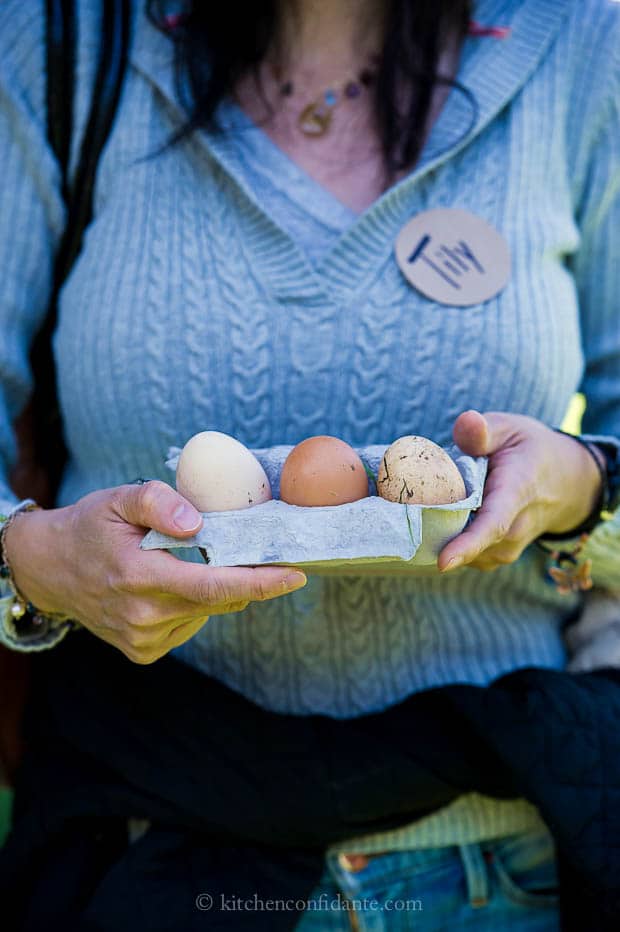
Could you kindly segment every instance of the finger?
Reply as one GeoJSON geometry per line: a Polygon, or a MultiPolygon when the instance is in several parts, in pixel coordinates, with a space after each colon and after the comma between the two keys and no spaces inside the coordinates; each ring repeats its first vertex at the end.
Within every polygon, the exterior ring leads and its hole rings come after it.
{"type": "Polygon", "coordinates": [[[141,485],[129,484],[122,485],[116,488],[112,501],[113,512],[126,523],[140,527],[151,528],[171,536],[186,538],[196,533],[202,525],[202,514],[179,493],[164,482],[157,480],[151,480],[141,485]]]}
{"type": "Polygon", "coordinates": [[[506,545],[500,544],[489,548],[481,553],[478,557],[468,562],[466,566],[485,572],[489,572],[511,564],[517,562],[526,548],[526,545],[506,545]]]}
{"type": "Polygon", "coordinates": [[[134,592],[157,592],[180,597],[196,604],[206,606],[266,600],[290,593],[304,586],[307,581],[305,574],[294,567],[283,566],[235,567],[212,567],[180,560],[163,550],[146,551],[148,557],[134,561],[133,565],[125,570],[126,579],[124,585],[134,592]]]}
{"type": "Polygon", "coordinates": [[[164,640],[181,618],[187,621],[197,621],[206,617],[233,613],[241,611],[248,607],[249,601],[211,603],[208,607],[208,615],[206,615],[207,606],[187,599],[175,599],[166,610],[164,615],[159,604],[154,605],[150,616],[148,609],[142,617],[134,616],[128,626],[131,629],[144,632],[155,641],[164,640]]]}
{"type": "Polygon", "coordinates": [[[195,620],[186,622],[178,626],[171,631],[161,646],[167,652],[185,643],[199,633],[199,632],[208,621],[208,617],[200,620],[195,620]]]}
{"type": "Polygon", "coordinates": [[[536,532],[529,530],[533,528],[532,517],[525,509],[515,520],[504,539],[497,544],[484,551],[480,556],[501,565],[506,565],[514,563],[519,560],[536,535],[536,532]]]}
{"type": "Polygon", "coordinates": [[[468,564],[476,567],[481,561],[494,564],[498,566],[511,564],[518,560],[536,535],[530,508],[524,508],[515,519],[506,534],[500,542],[482,551],[479,557],[468,564]]]}
{"type": "Polygon", "coordinates": [[[489,573],[495,571],[500,568],[500,564],[480,558],[473,561],[467,565],[468,568],[472,568],[484,573],[489,573]]]}
{"type": "Polygon", "coordinates": [[[520,424],[518,416],[500,412],[488,412],[483,414],[475,410],[471,409],[464,412],[456,419],[453,429],[453,437],[454,441],[464,453],[474,456],[488,456],[503,447],[514,444],[517,438],[520,424]]]}
{"type": "Polygon", "coordinates": [[[485,551],[466,565],[480,570],[487,571],[505,566],[510,565],[518,560],[520,555],[520,551],[513,549],[503,549],[499,547],[492,547],[485,551]]]}
{"type": "Polygon", "coordinates": [[[522,511],[519,492],[507,492],[502,484],[485,496],[484,504],[466,530],[447,544],[440,553],[437,564],[440,571],[447,571],[472,561],[489,548],[497,544],[507,536],[515,520],[522,511]]]}
{"type": "Polygon", "coordinates": [[[159,659],[173,649],[185,643],[197,634],[208,620],[208,616],[198,620],[190,620],[176,626],[173,630],[168,632],[167,637],[159,641],[141,645],[125,644],[120,648],[130,660],[138,664],[150,664],[159,659]]]}
{"type": "Polygon", "coordinates": [[[213,606],[210,610],[210,615],[216,616],[217,615],[230,614],[240,612],[246,609],[250,603],[246,600],[241,602],[233,603],[226,603],[220,606],[213,606]]]}
{"type": "MultiPolygon", "coordinates": [[[[467,565],[484,571],[513,563],[519,560],[523,553],[537,535],[532,520],[529,508],[524,508],[516,517],[506,534],[499,543],[490,546],[480,552],[478,556],[466,561],[467,565]]],[[[458,564],[453,564],[449,568],[454,570],[458,564]]],[[[444,565],[445,554],[443,554],[442,565],[444,565]]],[[[453,559],[448,556],[448,561],[453,559]]]]}
{"type": "Polygon", "coordinates": [[[209,616],[203,612],[199,618],[194,615],[178,615],[165,623],[150,625],[139,622],[130,624],[121,629],[120,638],[124,650],[129,653],[134,652],[140,654],[158,651],[161,655],[162,648],[168,641],[170,634],[182,624],[190,624],[202,626],[209,616]]]}
{"type": "Polygon", "coordinates": [[[261,601],[292,592],[304,586],[307,581],[305,574],[295,566],[214,567],[179,559],[165,549],[141,550],[133,544],[127,547],[119,556],[119,565],[111,577],[111,585],[119,591],[145,595],[149,594],[175,596],[201,605],[261,601]]]}
{"type": "Polygon", "coordinates": [[[151,626],[134,625],[130,626],[122,632],[122,638],[123,648],[126,652],[141,655],[149,655],[155,653],[161,656],[173,647],[182,644],[200,630],[212,615],[225,614],[241,611],[247,607],[248,602],[240,602],[215,606],[210,615],[205,615],[204,610],[198,617],[194,614],[184,615],[179,613],[168,621],[151,626]]]}

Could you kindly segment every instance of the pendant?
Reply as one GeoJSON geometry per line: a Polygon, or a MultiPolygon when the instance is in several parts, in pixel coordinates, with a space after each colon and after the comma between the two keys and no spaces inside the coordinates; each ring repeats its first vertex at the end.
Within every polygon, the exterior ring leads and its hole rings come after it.
{"type": "Polygon", "coordinates": [[[311,137],[320,137],[326,134],[330,127],[332,120],[333,110],[325,104],[314,101],[305,107],[302,111],[298,119],[298,124],[299,128],[304,135],[311,137]]]}

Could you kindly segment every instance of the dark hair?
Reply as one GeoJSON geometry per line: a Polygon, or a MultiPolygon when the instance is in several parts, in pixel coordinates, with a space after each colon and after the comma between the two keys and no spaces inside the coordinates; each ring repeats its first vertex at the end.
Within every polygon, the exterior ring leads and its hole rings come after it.
{"type": "MultiPolygon", "coordinates": [[[[471,99],[471,93],[457,82],[437,74],[439,57],[447,40],[454,38],[460,45],[466,33],[471,13],[472,0],[388,0],[385,40],[374,85],[376,118],[380,133],[386,167],[390,170],[407,168],[416,162],[423,145],[423,130],[426,125],[434,86],[440,82],[457,87],[471,99]],[[397,105],[397,89],[402,86],[403,80],[408,91],[404,104],[397,105]]],[[[175,63],[177,91],[187,111],[188,121],[173,138],[174,143],[200,127],[212,132],[220,131],[215,116],[217,106],[242,76],[257,69],[275,37],[278,25],[278,0],[244,0],[240,3],[193,0],[178,24],[168,31],[175,44],[175,63]]],[[[147,0],[149,16],[157,25],[165,27],[161,0],[147,0]]]]}

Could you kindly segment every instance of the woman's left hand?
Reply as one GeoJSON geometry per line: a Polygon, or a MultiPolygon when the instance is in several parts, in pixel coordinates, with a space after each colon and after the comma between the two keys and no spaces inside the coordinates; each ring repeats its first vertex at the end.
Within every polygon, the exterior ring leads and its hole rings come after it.
{"type": "Polygon", "coordinates": [[[463,413],[455,420],[453,438],[463,452],[473,456],[487,456],[489,460],[482,505],[468,528],[443,548],[438,559],[438,569],[448,571],[465,564],[481,570],[490,570],[516,561],[528,545],[544,533],[569,532],[583,522],[595,507],[601,488],[601,477],[591,455],[581,444],[528,416],[499,412],[481,413],[471,410],[463,413]]]}

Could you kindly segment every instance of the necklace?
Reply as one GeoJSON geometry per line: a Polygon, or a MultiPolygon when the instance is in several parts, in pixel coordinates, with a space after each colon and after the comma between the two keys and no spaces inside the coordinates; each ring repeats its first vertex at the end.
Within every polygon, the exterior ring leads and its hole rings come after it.
{"type": "MultiPolygon", "coordinates": [[[[323,137],[328,131],[332,123],[334,110],[343,102],[353,101],[360,97],[364,90],[370,88],[376,79],[376,66],[379,60],[379,55],[373,55],[371,59],[373,67],[365,67],[354,77],[349,76],[344,80],[333,83],[323,90],[319,95],[304,106],[299,113],[297,120],[298,127],[303,134],[309,137],[323,137]]],[[[282,75],[279,67],[273,66],[272,70],[275,78],[279,85],[279,92],[282,97],[292,97],[295,92],[295,86],[292,80],[288,79],[282,80],[282,75]]]]}
{"type": "MultiPolygon", "coordinates": [[[[297,126],[304,135],[310,137],[323,137],[329,130],[332,124],[334,110],[340,103],[355,100],[374,83],[380,56],[376,54],[371,56],[372,67],[365,67],[354,77],[350,76],[343,81],[331,85],[302,108],[297,117],[297,126]]],[[[468,34],[472,36],[505,39],[512,33],[510,27],[496,26],[485,26],[475,21],[469,21],[468,34]]],[[[291,79],[283,79],[281,70],[272,64],[271,69],[274,77],[279,85],[279,92],[282,97],[292,97],[295,92],[295,85],[291,79]]]]}

